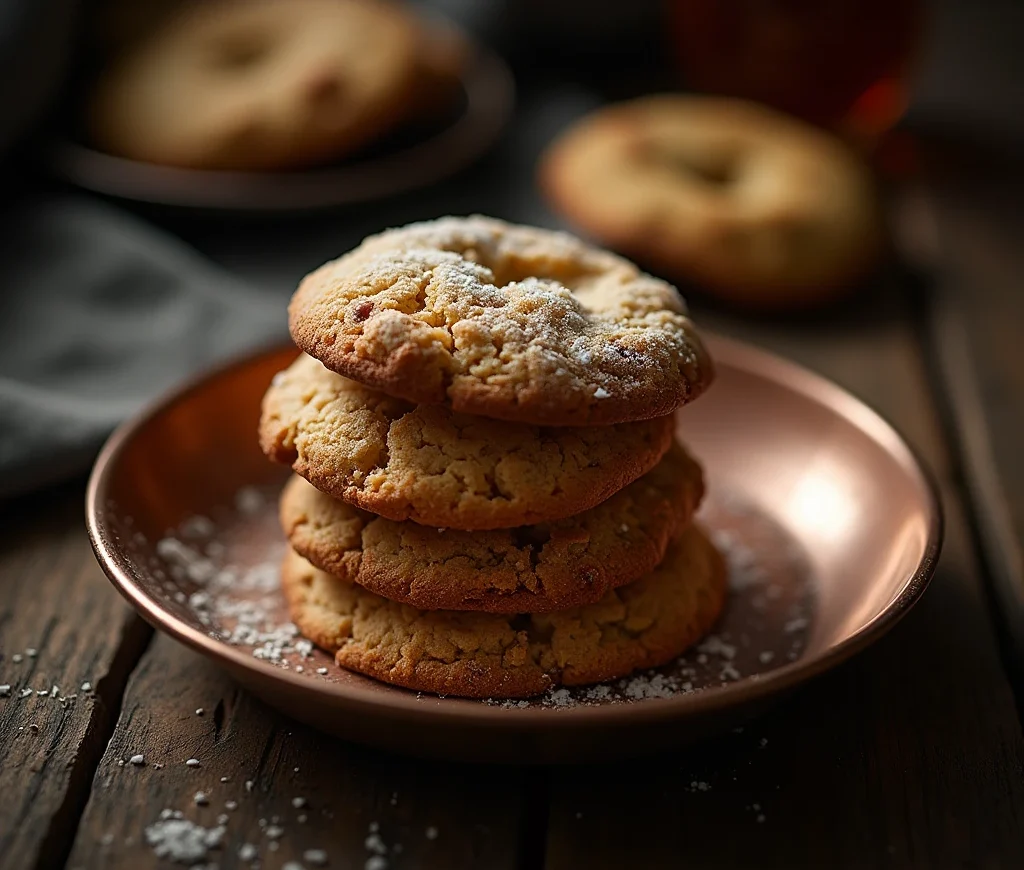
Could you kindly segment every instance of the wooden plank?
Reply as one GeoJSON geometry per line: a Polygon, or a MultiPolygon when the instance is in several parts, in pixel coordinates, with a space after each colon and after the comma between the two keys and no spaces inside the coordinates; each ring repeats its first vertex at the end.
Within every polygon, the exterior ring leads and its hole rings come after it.
{"type": "Polygon", "coordinates": [[[223,845],[207,855],[219,868],[250,867],[244,846],[251,843],[264,868],[277,868],[293,860],[310,869],[318,865],[302,857],[307,850],[324,850],[330,868],[516,868],[525,780],[520,772],[414,760],[346,744],[286,719],[246,694],[207,661],[159,635],[131,678],[119,722],[96,774],[68,866],[86,868],[141,868],[165,866],[145,839],[145,829],[159,820],[162,810],[180,810],[186,818],[209,830],[224,816],[223,845]],[[206,793],[209,805],[197,806],[196,792],[206,793]],[[131,757],[142,753],[145,766],[132,765],[131,757]],[[197,768],[185,765],[189,757],[200,760],[197,768]]]}
{"type": "Polygon", "coordinates": [[[830,376],[867,399],[901,429],[939,476],[947,513],[947,539],[933,586],[915,611],[887,638],[831,675],[823,677],[744,730],[662,758],[592,769],[561,771],[553,776],[547,868],[643,866],[829,868],[970,866],[975,867],[1024,867],[1024,744],[1010,689],[1000,664],[959,496],[955,490],[916,342],[902,310],[881,290],[877,298],[860,300],[872,317],[807,322],[789,327],[700,316],[698,321],[777,349],[830,376]]]}
{"type": "Polygon", "coordinates": [[[1014,659],[1021,691],[1024,695],[1024,466],[1020,446],[1024,425],[1024,297],[1021,287],[1024,259],[1020,244],[1024,226],[1019,207],[1024,188],[1024,173],[1019,166],[1016,174],[1007,174],[997,184],[974,182],[969,189],[948,189],[928,198],[928,212],[933,222],[933,281],[930,287],[928,333],[930,350],[956,444],[1000,614],[1014,659]]]}
{"type": "Polygon", "coordinates": [[[115,720],[128,675],[149,640],[152,631],[133,614],[104,578],[92,556],[82,523],[81,482],[4,505],[0,514],[0,684],[12,686],[8,697],[0,698],[0,781],[3,787],[4,810],[0,814],[0,864],[10,869],[61,866],[89,791],[92,776],[115,720]],[[82,691],[85,682],[91,683],[91,691],[82,691]]]}

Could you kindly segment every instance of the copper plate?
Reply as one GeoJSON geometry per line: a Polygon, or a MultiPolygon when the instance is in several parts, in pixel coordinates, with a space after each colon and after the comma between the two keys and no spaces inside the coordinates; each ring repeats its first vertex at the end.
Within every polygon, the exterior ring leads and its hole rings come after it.
{"type": "Polygon", "coordinates": [[[258,172],[195,170],[151,164],[110,155],[69,139],[53,143],[46,155],[50,171],[61,179],[97,193],[148,204],[196,210],[242,213],[300,213],[351,206],[384,199],[441,181],[471,164],[493,145],[511,118],[516,90],[510,70],[497,54],[477,44],[462,80],[462,107],[444,124],[422,137],[395,147],[382,154],[367,154],[334,166],[294,172],[258,172]]]}
{"type": "MultiPolygon", "coordinates": [[[[188,384],[119,429],[101,452],[90,481],[87,499],[88,528],[98,560],[116,587],[153,625],[214,660],[255,694],[294,717],[337,735],[410,753],[504,762],[572,761],[650,751],[736,723],[781,694],[846,659],[891,628],[927,586],[940,546],[942,519],[933,486],[900,436],[873,411],[832,383],[777,357],[730,340],[711,338],[720,376],[708,395],[679,414],[680,435],[705,465],[711,493],[701,518],[728,552],[733,572],[731,602],[712,643],[668,667],[595,691],[584,688],[514,705],[419,695],[345,672],[318,650],[306,661],[291,653],[276,663],[255,657],[251,646],[223,639],[230,626],[202,610],[203,587],[167,562],[168,549],[155,544],[173,529],[184,540],[196,533],[212,538],[211,553],[241,570],[272,558],[282,547],[273,500],[285,474],[263,458],[254,439],[260,398],[271,377],[295,356],[295,349],[279,349],[236,362],[188,384]],[[195,514],[212,519],[196,531],[195,514]]],[[[278,621],[287,621],[271,578],[267,599],[278,621]]]]}

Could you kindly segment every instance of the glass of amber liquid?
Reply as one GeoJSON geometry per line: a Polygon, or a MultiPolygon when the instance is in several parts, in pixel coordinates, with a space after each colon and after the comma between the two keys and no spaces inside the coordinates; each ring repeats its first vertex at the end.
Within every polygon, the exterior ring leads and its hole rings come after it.
{"type": "Polygon", "coordinates": [[[700,91],[755,100],[848,135],[870,146],[899,120],[907,105],[909,81],[923,29],[924,0],[668,0],[672,48],[687,86],[700,91]]]}

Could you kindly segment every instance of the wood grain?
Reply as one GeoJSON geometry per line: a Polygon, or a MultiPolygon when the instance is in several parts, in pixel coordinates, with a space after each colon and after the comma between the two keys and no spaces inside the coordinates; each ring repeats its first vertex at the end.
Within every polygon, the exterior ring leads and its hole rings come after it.
{"type": "Polygon", "coordinates": [[[547,859],[548,868],[650,866],[820,868],[901,867],[1024,867],[1024,746],[1011,692],[998,657],[961,504],[951,484],[950,468],[908,312],[884,290],[870,302],[871,318],[832,325],[816,321],[788,327],[703,317],[697,321],[777,349],[831,377],[865,398],[900,428],[938,475],[947,513],[947,538],[937,575],[920,606],[886,639],[833,674],[822,678],[743,731],[656,760],[596,769],[561,771],[553,776],[547,859]]]}
{"type": "Polygon", "coordinates": [[[0,782],[3,788],[3,808],[0,814],[0,864],[7,869],[62,866],[95,769],[114,723],[128,675],[148,641],[152,631],[133,614],[107,582],[93,558],[82,524],[82,486],[77,483],[2,506],[0,525],[0,684],[10,684],[10,697],[0,698],[0,782]],[[91,691],[81,690],[84,682],[91,682],[91,691]]]}
{"type": "Polygon", "coordinates": [[[140,868],[164,866],[143,835],[164,809],[181,810],[185,817],[207,828],[216,827],[219,814],[227,815],[223,846],[208,855],[221,868],[250,867],[238,852],[246,843],[255,846],[264,868],[277,868],[287,861],[303,861],[306,849],[324,850],[332,868],[361,868],[379,852],[389,870],[408,868],[516,868],[525,782],[521,772],[411,760],[341,742],[286,719],[246,694],[205,660],[160,635],[143,658],[128,687],[120,719],[97,772],[68,866],[87,868],[140,868]],[[146,766],[132,766],[130,757],[143,753],[146,766]],[[210,802],[198,807],[193,797],[201,790],[210,802]],[[283,831],[277,839],[267,835],[273,825],[283,831]],[[200,767],[185,766],[188,758],[199,759],[200,767]],[[227,801],[237,802],[237,809],[227,810],[227,801]]]}
{"type": "Polygon", "coordinates": [[[1001,178],[999,183],[972,183],[969,196],[957,188],[941,190],[930,198],[931,215],[935,224],[935,258],[927,302],[929,350],[947,411],[1000,614],[1016,669],[1020,697],[1024,702],[1024,461],[1020,447],[1024,426],[1024,293],[1021,288],[1024,260],[1020,244],[1024,226],[1019,207],[1024,190],[1024,174],[1019,166],[1016,174],[1001,178]]]}

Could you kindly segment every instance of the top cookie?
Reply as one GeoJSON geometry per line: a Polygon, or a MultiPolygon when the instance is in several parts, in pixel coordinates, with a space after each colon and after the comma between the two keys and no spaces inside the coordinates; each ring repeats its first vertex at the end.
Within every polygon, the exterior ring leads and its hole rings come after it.
{"type": "Polygon", "coordinates": [[[448,402],[455,411],[538,425],[567,426],[614,423],[663,416],[699,395],[713,379],[712,364],[674,286],[645,274],[627,260],[587,245],[571,236],[476,216],[419,223],[370,237],[351,253],[314,271],[302,281],[288,309],[291,335],[299,346],[331,369],[394,396],[421,403],[448,402]]]}

